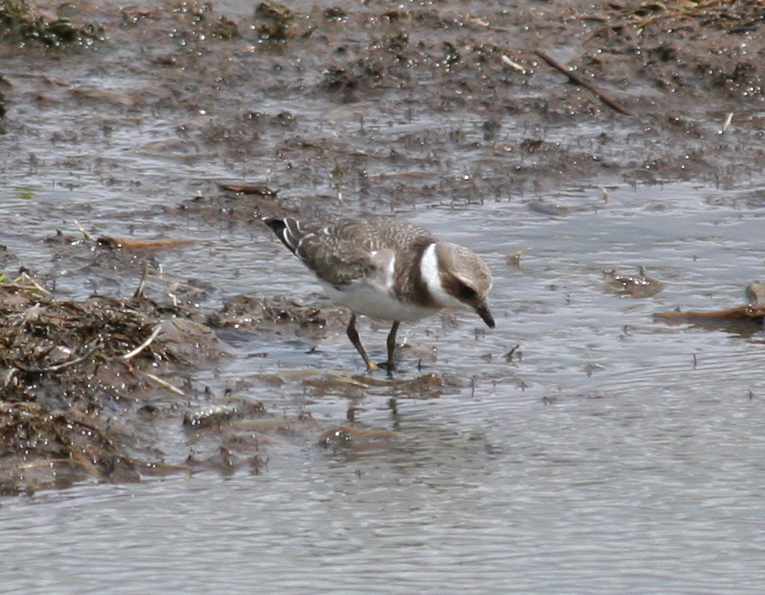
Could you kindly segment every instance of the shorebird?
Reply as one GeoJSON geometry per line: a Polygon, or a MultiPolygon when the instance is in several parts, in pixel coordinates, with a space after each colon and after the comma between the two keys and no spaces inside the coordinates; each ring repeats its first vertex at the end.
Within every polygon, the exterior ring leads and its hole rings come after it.
{"type": "Polygon", "coordinates": [[[475,253],[464,247],[439,240],[423,227],[394,217],[375,216],[364,219],[341,219],[329,225],[303,222],[291,217],[262,219],[279,238],[316,276],[330,299],[349,308],[352,312],[346,333],[370,372],[379,369],[363,348],[356,327],[357,316],[362,315],[393,322],[387,338],[387,362],[381,365],[393,371],[397,332],[401,322],[414,322],[446,308],[472,309],[491,329],[496,325],[487,305],[487,297],[492,285],[492,276],[487,266],[475,253]]]}

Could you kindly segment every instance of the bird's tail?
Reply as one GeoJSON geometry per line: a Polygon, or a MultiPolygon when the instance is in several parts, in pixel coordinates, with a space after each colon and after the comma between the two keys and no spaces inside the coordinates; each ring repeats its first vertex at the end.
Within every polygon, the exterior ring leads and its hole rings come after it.
{"type": "Polygon", "coordinates": [[[305,234],[305,232],[298,221],[290,217],[282,218],[266,217],[262,220],[292,252],[296,255],[300,241],[305,234]]]}

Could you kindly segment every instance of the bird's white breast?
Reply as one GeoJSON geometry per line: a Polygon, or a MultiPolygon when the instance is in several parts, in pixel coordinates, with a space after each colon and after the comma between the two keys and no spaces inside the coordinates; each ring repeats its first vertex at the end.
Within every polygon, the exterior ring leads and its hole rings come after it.
{"type": "Polygon", "coordinates": [[[390,321],[413,322],[434,314],[439,310],[435,308],[427,308],[411,303],[401,302],[385,287],[369,278],[352,283],[340,290],[329,284],[322,283],[325,291],[330,299],[347,307],[355,313],[371,317],[390,321]]]}
{"type": "Polygon", "coordinates": [[[395,253],[389,249],[371,253],[372,259],[377,273],[355,281],[339,290],[330,284],[322,283],[327,294],[331,299],[346,306],[355,313],[390,321],[398,321],[413,322],[436,313],[437,309],[423,307],[412,303],[399,301],[396,297],[395,289],[395,266],[396,262],[395,253]]]}

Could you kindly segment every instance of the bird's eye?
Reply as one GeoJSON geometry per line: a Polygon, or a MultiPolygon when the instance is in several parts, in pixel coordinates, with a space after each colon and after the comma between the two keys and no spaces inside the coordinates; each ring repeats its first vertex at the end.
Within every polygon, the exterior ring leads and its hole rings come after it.
{"type": "Polygon", "coordinates": [[[471,301],[477,299],[478,295],[475,289],[462,282],[458,282],[456,285],[457,295],[460,299],[467,301],[471,301]]]}

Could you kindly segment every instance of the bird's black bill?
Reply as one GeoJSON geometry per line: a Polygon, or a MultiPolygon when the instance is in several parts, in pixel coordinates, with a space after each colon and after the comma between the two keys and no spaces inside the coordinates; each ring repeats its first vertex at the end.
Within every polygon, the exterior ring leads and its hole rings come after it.
{"type": "Polygon", "coordinates": [[[486,304],[481,304],[475,307],[476,312],[486,324],[489,328],[494,329],[495,327],[495,321],[486,304]]]}

